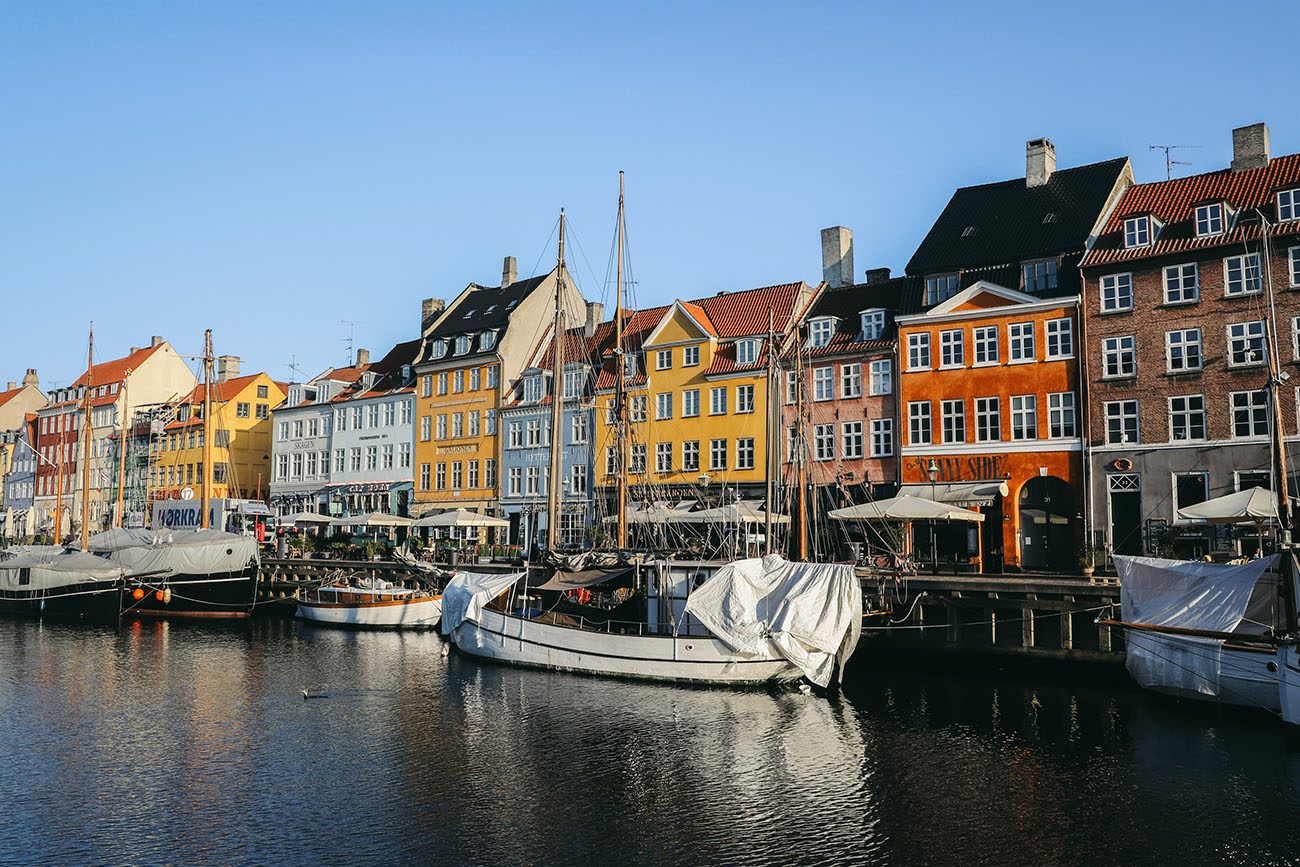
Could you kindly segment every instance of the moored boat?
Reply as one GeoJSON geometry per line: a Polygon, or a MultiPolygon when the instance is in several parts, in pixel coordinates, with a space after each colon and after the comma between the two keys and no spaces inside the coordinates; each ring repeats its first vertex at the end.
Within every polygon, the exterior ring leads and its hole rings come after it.
{"type": "Polygon", "coordinates": [[[397,587],[391,582],[376,578],[355,578],[334,581],[300,593],[297,604],[297,617],[318,623],[358,628],[421,629],[434,628],[442,615],[442,597],[422,590],[397,587]]]}
{"type": "Polygon", "coordinates": [[[83,552],[67,551],[55,548],[25,551],[11,549],[12,556],[0,561],[0,614],[112,622],[118,617],[121,596],[128,569],[83,552]]]}

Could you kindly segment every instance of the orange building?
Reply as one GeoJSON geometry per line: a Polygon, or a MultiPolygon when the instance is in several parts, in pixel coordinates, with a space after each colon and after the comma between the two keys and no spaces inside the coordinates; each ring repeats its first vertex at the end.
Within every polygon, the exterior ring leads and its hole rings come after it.
{"type": "Polygon", "coordinates": [[[986,516],[983,524],[947,524],[916,530],[917,553],[923,559],[969,562],[985,571],[1071,569],[1077,564],[1082,464],[1081,413],[1078,391],[1078,297],[1044,299],[981,281],[921,314],[898,317],[900,365],[899,418],[902,438],[900,491],[979,510],[986,516]]]}

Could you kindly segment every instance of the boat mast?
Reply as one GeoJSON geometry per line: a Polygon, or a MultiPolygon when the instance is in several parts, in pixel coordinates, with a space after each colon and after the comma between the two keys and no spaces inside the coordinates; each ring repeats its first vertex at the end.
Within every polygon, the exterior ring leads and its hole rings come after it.
{"type": "Polygon", "coordinates": [[[627,496],[627,483],[624,465],[627,446],[627,415],[622,344],[623,330],[622,301],[623,280],[622,275],[624,219],[624,171],[619,171],[620,187],[617,226],[616,307],[614,316],[615,328],[614,358],[615,362],[615,429],[617,505],[617,549],[624,550],[627,546],[627,527],[626,518],[627,496]]]}
{"type": "Polygon", "coordinates": [[[795,454],[797,477],[795,496],[798,501],[799,522],[798,559],[803,562],[807,556],[806,509],[806,491],[807,487],[806,470],[806,427],[804,423],[804,367],[801,332],[796,331],[796,362],[797,378],[795,414],[796,419],[795,454]]]}
{"type": "Polygon", "coordinates": [[[558,543],[561,502],[561,458],[564,380],[564,362],[563,358],[564,336],[564,272],[565,214],[561,208],[556,285],[555,320],[553,327],[551,424],[550,463],[548,489],[548,521],[547,542],[549,550],[556,551],[558,543]]]}
{"type": "Polygon", "coordinates": [[[90,459],[93,434],[91,400],[93,389],[93,321],[90,325],[88,348],[88,359],[83,406],[84,414],[83,420],[84,436],[82,463],[82,541],[81,546],[83,551],[88,550],[90,459]]]}
{"type": "Polygon", "coordinates": [[[121,390],[122,394],[121,401],[123,409],[122,414],[122,422],[120,428],[118,494],[115,526],[120,528],[122,524],[125,458],[127,443],[127,392],[129,377],[132,372],[131,368],[127,368],[124,373],[121,390]]]}
{"type": "MultiPolygon", "coordinates": [[[[66,439],[66,430],[59,435],[59,442],[55,443],[56,491],[56,503],[55,526],[54,530],[55,544],[62,544],[62,501],[63,493],[64,463],[63,456],[65,445],[62,441],[66,439]]],[[[59,417],[54,415],[56,423],[59,417]]]]}
{"type": "Polygon", "coordinates": [[[775,468],[777,464],[776,456],[776,443],[779,438],[779,426],[772,424],[779,404],[776,399],[777,393],[777,350],[774,326],[774,309],[769,305],[768,360],[766,378],[767,413],[766,426],[767,453],[766,458],[766,484],[764,530],[764,553],[769,556],[772,552],[772,541],[773,525],[772,516],[775,468]]]}
{"type": "Polygon", "coordinates": [[[212,346],[212,331],[208,328],[205,332],[204,363],[204,389],[203,414],[201,432],[203,439],[202,453],[203,465],[199,479],[201,504],[200,527],[206,529],[210,527],[210,492],[207,480],[212,472],[211,460],[212,456],[212,441],[210,425],[211,407],[211,383],[213,363],[212,346]]]}

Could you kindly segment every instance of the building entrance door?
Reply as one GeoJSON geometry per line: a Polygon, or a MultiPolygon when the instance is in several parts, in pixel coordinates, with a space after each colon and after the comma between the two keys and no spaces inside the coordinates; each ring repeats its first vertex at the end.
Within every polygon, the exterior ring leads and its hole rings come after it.
{"type": "Polygon", "coordinates": [[[1110,513],[1110,538],[1112,553],[1139,556],[1144,553],[1142,529],[1140,478],[1139,474],[1115,474],[1107,477],[1110,513]]]}
{"type": "Polygon", "coordinates": [[[1031,479],[1022,487],[1019,499],[1021,562],[1022,568],[1034,570],[1073,571],[1077,563],[1077,550],[1075,518],[1075,500],[1073,491],[1064,480],[1051,476],[1039,476],[1031,479]]]}

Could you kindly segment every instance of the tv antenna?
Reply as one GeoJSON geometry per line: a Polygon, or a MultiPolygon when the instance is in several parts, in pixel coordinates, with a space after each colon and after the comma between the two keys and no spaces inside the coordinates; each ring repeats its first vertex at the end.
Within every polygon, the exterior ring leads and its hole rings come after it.
{"type": "Polygon", "coordinates": [[[1175,149],[1198,149],[1202,146],[1194,145],[1149,145],[1149,150],[1163,150],[1165,154],[1167,173],[1167,180],[1171,179],[1173,165],[1188,166],[1194,165],[1191,162],[1172,159],[1171,151],[1175,149]]]}
{"type": "Polygon", "coordinates": [[[361,323],[351,320],[340,320],[341,324],[348,326],[348,336],[340,339],[347,344],[347,366],[351,367],[353,363],[353,352],[355,325],[361,323]]]}
{"type": "Polygon", "coordinates": [[[299,375],[303,375],[303,371],[296,363],[296,354],[291,354],[291,362],[285,366],[291,371],[291,382],[296,382],[299,375]]]}

